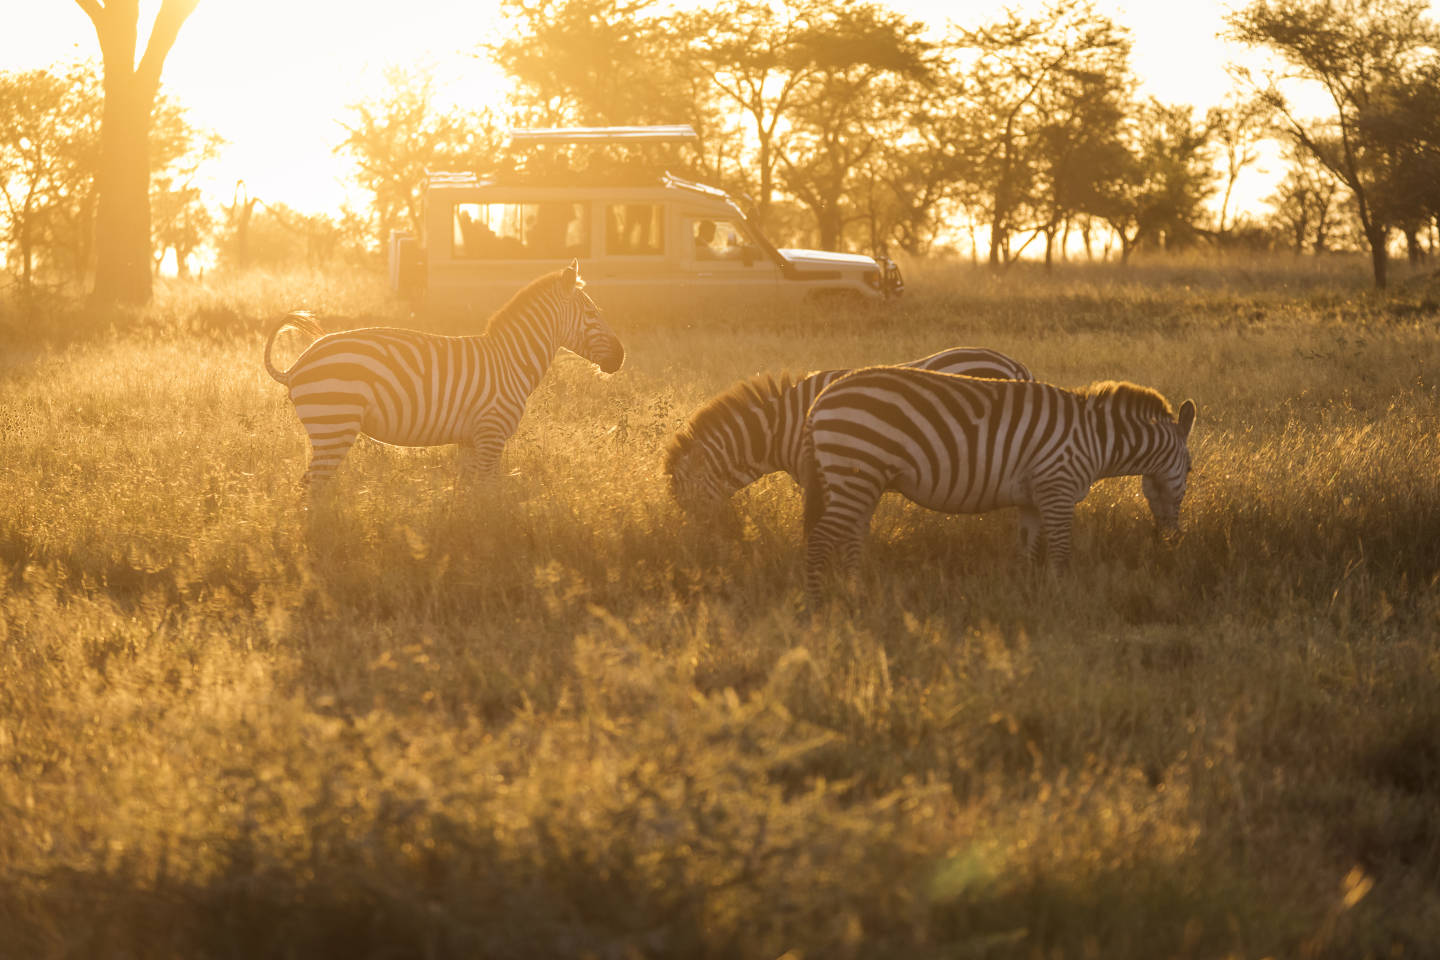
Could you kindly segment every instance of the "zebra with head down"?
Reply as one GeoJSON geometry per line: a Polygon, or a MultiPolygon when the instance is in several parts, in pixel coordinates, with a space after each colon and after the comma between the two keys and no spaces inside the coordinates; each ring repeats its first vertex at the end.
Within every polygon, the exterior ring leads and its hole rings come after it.
{"type": "Polygon", "coordinates": [[[1176,414],[1162,395],[1149,388],[1109,381],[1073,391],[1042,383],[994,381],[920,370],[890,367],[865,369],[835,381],[812,404],[804,433],[802,478],[805,491],[806,589],[811,600],[818,598],[825,569],[837,559],[846,574],[853,571],[874,510],[882,494],[893,489],[922,506],[950,513],[976,513],[1014,505],[1021,510],[1021,548],[1033,562],[1043,542],[1053,569],[1068,563],[1074,507],[1099,478],[1137,474],[1158,527],[1175,530],[1191,464],[1187,441],[1195,419],[1196,404],[1186,400],[1176,414]]]}

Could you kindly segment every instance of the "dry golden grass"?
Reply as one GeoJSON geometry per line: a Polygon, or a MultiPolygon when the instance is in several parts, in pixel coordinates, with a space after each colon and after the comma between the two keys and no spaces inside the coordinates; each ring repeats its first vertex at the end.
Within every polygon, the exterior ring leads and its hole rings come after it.
{"type": "Polygon", "coordinates": [[[402,319],[371,277],[268,277],[164,290],[149,312],[117,320],[55,308],[8,323],[0,383],[0,956],[1158,957],[1427,955],[1440,940],[1440,346],[1433,289],[1418,282],[1383,300],[1365,293],[1363,269],[1193,262],[990,276],[940,264],[911,265],[911,297],[889,310],[614,315],[630,356],[612,378],[563,356],[532,400],[499,483],[456,497],[454,451],[356,447],[329,496],[302,511],[303,431],[258,360],[265,320],[303,301],[327,313],[402,319]],[[1074,569],[1058,582],[1013,563],[1012,516],[946,517],[887,500],[877,516],[857,591],[812,615],[801,603],[798,491],[774,477],[739,495],[746,529],[734,540],[680,518],[659,474],[668,435],[709,394],[750,373],[905,359],[957,343],[998,347],[1060,384],[1125,377],[1198,402],[1194,478],[1178,544],[1154,542],[1136,480],[1102,482],[1077,512],[1074,569]]]}

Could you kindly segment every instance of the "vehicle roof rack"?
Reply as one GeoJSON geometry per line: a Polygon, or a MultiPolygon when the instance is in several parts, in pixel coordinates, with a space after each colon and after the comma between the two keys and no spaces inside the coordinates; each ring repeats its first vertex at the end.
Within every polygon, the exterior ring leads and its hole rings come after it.
{"type": "Polygon", "coordinates": [[[668,124],[663,125],[608,126],[602,127],[565,127],[514,129],[510,131],[511,144],[515,146],[531,146],[543,144],[604,143],[628,144],[645,143],[681,143],[698,141],[698,136],[690,124],[668,124]]]}

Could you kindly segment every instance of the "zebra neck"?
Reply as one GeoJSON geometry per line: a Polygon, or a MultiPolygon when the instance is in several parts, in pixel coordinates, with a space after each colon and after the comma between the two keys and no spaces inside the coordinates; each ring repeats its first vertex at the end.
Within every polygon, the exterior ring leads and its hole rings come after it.
{"type": "Polygon", "coordinates": [[[1098,421],[1102,426],[1098,431],[1099,477],[1114,477],[1135,475],[1143,472],[1156,447],[1156,439],[1149,423],[1122,421],[1102,416],[1098,421]]]}
{"type": "Polygon", "coordinates": [[[781,469],[793,477],[798,477],[804,446],[805,411],[809,409],[816,396],[829,380],[812,374],[796,383],[782,385],[780,392],[766,398],[756,412],[755,443],[758,453],[752,455],[757,478],[781,469]]]}
{"type": "Polygon", "coordinates": [[[557,334],[549,317],[526,314],[491,332],[488,336],[515,373],[517,384],[523,387],[527,395],[539,384],[559,348],[557,334]]]}

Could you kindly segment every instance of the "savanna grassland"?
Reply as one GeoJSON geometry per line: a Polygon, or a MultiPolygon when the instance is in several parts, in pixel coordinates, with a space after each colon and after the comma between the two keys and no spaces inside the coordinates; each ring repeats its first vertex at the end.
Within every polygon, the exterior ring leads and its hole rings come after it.
{"type": "Polygon", "coordinates": [[[302,510],[303,434],[281,388],[260,367],[264,325],[290,306],[398,322],[404,315],[372,279],[300,275],[165,289],[145,314],[115,320],[56,306],[4,313],[0,403],[0,953],[4,957],[1291,957],[1436,956],[1440,927],[1440,290],[1420,279],[1371,295],[1362,268],[1196,262],[989,276],[966,268],[915,264],[906,301],[884,310],[610,311],[629,357],[613,377],[563,355],[533,398],[496,484],[454,495],[455,451],[356,447],[329,496],[302,510]],[[1157,542],[1136,479],[1102,481],[1077,511],[1073,568],[1058,580],[1015,561],[1013,513],[950,518],[887,499],[877,515],[855,591],[809,612],[801,598],[800,496],[788,477],[773,477],[738,495],[739,535],[681,518],[659,470],[666,440],[694,408],[742,375],[901,360],[960,343],[997,347],[1060,385],[1128,378],[1199,405],[1182,538],[1157,542]]]}

